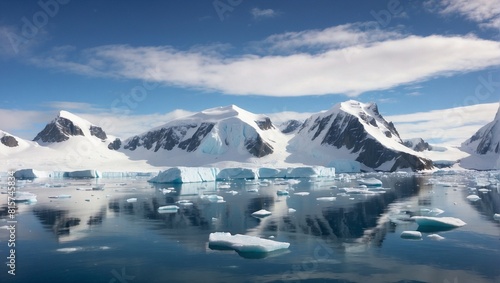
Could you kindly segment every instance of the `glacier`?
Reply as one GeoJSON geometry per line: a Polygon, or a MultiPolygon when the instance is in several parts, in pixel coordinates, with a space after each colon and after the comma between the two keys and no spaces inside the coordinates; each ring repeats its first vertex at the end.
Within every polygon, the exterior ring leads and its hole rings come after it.
{"type": "Polygon", "coordinates": [[[271,178],[319,178],[324,177],[328,178],[335,177],[336,168],[317,166],[310,167],[299,167],[283,169],[261,168],[246,168],[240,167],[219,169],[215,167],[173,167],[164,171],[160,171],[157,175],[150,179],[149,182],[154,183],[192,183],[209,182],[233,179],[248,179],[271,178]]]}

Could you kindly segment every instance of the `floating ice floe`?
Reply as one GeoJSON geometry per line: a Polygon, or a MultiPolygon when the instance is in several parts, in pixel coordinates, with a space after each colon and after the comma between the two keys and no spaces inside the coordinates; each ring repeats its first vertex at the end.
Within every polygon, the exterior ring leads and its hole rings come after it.
{"type": "Polygon", "coordinates": [[[287,195],[285,196],[289,195],[289,192],[287,190],[277,190],[277,195],[279,196],[283,196],[287,195]]]}
{"type": "Polygon", "coordinates": [[[432,240],[443,240],[446,238],[444,237],[443,237],[437,234],[429,234],[427,237],[432,240]]]}
{"type": "Polygon", "coordinates": [[[287,249],[290,245],[290,243],[271,240],[267,239],[263,239],[258,237],[238,234],[232,235],[226,232],[216,232],[209,235],[209,247],[213,249],[232,249],[238,252],[249,253],[268,253],[274,251],[283,249],[287,249]]]}
{"type": "Polygon", "coordinates": [[[375,178],[367,178],[365,179],[361,179],[357,181],[362,185],[377,187],[381,187],[383,182],[375,178]]]}
{"type": "Polygon", "coordinates": [[[317,201],[321,201],[326,202],[335,201],[336,199],[336,197],[320,197],[316,198],[317,201]]]}
{"type": "Polygon", "coordinates": [[[190,206],[195,205],[189,200],[180,200],[175,203],[182,206],[190,206]]]}
{"type": "Polygon", "coordinates": [[[257,188],[251,188],[246,190],[248,191],[246,192],[250,192],[254,193],[259,192],[259,189],[257,188]]]}
{"type": "Polygon", "coordinates": [[[422,237],[422,236],[421,232],[417,231],[403,231],[400,236],[401,238],[408,239],[421,239],[422,237]]]}
{"type": "Polygon", "coordinates": [[[66,194],[60,194],[62,195],[53,196],[49,196],[49,198],[58,199],[65,199],[70,198],[73,196],[66,194]]]}
{"type": "Polygon", "coordinates": [[[35,194],[28,192],[16,192],[16,193],[15,197],[11,198],[15,201],[13,202],[21,202],[32,203],[37,202],[37,197],[35,194]]]}
{"type": "Polygon", "coordinates": [[[206,201],[213,203],[220,203],[225,202],[224,198],[222,196],[214,195],[204,195],[200,196],[201,200],[206,201]]]}
{"type": "Polygon", "coordinates": [[[264,209],[262,209],[252,213],[251,215],[255,217],[259,217],[260,218],[268,216],[272,214],[271,212],[264,209]]]}
{"type": "Polygon", "coordinates": [[[296,192],[298,193],[294,193],[294,195],[301,196],[307,196],[311,193],[307,192],[296,192]]]}
{"type": "Polygon", "coordinates": [[[419,216],[414,216],[410,218],[416,221],[416,222],[419,226],[430,227],[452,228],[459,227],[466,225],[466,223],[460,219],[452,217],[441,217],[419,216]]]}
{"type": "Polygon", "coordinates": [[[445,211],[438,208],[434,208],[430,209],[426,208],[422,208],[421,210],[420,208],[420,214],[423,216],[436,216],[441,214],[445,211]]]}
{"type": "Polygon", "coordinates": [[[494,214],[493,216],[494,220],[500,221],[500,214],[494,214]]]}
{"type": "Polygon", "coordinates": [[[128,203],[133,203],[137,202],[137,198],[130,198],[125,201],[128,203]]]}
{"type": "Polygon", "coordinates": [[[466,197],[469,201],[473,201],[473,202],[477,201],[481,199],[479,196],[475,195],[470,195],[466,197]]]}
{"type": "Polygon", "coordinates": [[[288,211],[288,213],[294,213],[297,211],[295,209],[291,208],[289,208],[288,211]]]}
{"type": "Polygon", "coordinates": [[[176,213],[178,211],[179,207],[175,205],[168,205],[164,206],[161,206],[156,210],[160,213],[176,213]]]}

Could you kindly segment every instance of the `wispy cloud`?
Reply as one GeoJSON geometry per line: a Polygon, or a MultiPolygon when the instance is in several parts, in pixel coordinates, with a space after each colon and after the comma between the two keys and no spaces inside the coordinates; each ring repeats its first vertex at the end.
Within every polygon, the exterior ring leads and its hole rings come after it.
{"type": "Polygon", "coordinates": [[[500,65],[500,42],[481,39],[471,36],[409,36],[390,31],[375,30],[371,33],[348,26],[338,26],[320,31],[312,30],[299,33],[286,33],[267,38],[263,41],[277,49],[296,50],[285,54],[245,54],[228,56],[211,46],[204,49],[200,47],[183,51],[169,46],[137,47],[126,45],[109,45],[96,47],[65,56],[59,51],[51,56],[33,59],[33,63],[41,67],[47,67],[89,76],[108,77],[151,81],[173,86],[198,89],[204,91],[214,91],[234,95],[294,96],[338,94],[355,96],[367,91],[390,89],[397,86],[422,81],[440,76],[474,71],[500,65]],[[309,50],[309,46],[321,46],[321,50],[309,50]]]}
{"type": "Polygon", "coordinates": [[[272,18],[277,16],[278,14],[275,10],[271,9],[266,9],[254,8],[250,11],[254,19],[272,18]]]}
{"type": "Polygon", "coordinates": [[[386,119],[393,122],[403,139],[416,138],[422,138],[430,143],[443,144],[459,145],[474,134],[480,128],[493,120],[500,104],[496,103],[490,103],[488,104],[481,104],[427,112],[422,112],[402,115],[386,116],[386,119]]]}
{"type": "Polygon", "coordinates": [[[478,23],[481,27],[488,28],[500,29],[500,3],[496,0],[429,0],[424,3],[430,9],[445,15],[456,14],[463,16],[467,19],[478,23]]]}

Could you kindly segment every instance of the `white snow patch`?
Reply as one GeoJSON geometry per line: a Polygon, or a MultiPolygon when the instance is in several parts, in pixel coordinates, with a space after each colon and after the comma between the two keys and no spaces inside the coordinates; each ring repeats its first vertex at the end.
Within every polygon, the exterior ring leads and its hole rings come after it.
{"type": "Polygon", "coordinates": [[[271,240],[267,239],[263,239],[258,237],[238,234],[232,235],[226,232],[216,232],[209,235],[209,246],[213,247],[234,249],[238,252],[245,252],[266,253],[274,251],[283,249],[287,249],[290,245],[290,243],[271,240]]]}

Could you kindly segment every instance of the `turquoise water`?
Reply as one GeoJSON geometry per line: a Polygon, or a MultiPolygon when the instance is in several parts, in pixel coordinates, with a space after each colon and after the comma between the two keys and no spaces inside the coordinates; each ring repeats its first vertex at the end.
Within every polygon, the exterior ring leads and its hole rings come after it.
{"type": "MultiPolygon", "coordinates": [[[[444,282],[500,282],[500,222],[492,217],[500,211],[500,197],[496,174],[481,173],[481,179],[491,178],[485,192],[477,191],[474,175],[368,175],[382,180],[384,189],[374,189],[371,194],[342,191],[342,187],[356,187],[358,176],[333,180],[298,179],[298,184],[289,184],[290,180],[248,181],[153,186],[145,179],[99,179],[97,183],[105,185],[103,191],[84,191],[97,184],[93,181],[68,179],[38,179],[33,182],[19,181],[17,190],[36,193],[38,201],[32,204],[17,203],[15,240],[16,276],[8,275],[9,267],[5,265],[0,270],[0,282],[444,282]],[[246,234],[291,243],[289,249],[264,255],[239,254],[231,250],[212,250],[207,243],[211,232],[226,232],[246,234]],[[445,211],[440,215],[461,218],[468,225],[450,230],[423,231],[421,241],[400,238],[401,231],[420,229],[409,217],[421,212],[420,208],[439,208],[445,211]],[[157,207],[172,204],[179,200],[189,200],[193,205],[183,206],[175,213],[158,213],[157,207]],[[216,194],[224,198],[224,202],[214,203],[201,199],[200,195],[216,194]],[[260,219],[250,214],[261,209],[270,210],[273,215],[260,219]],[[474,203],[465,198],[473,192],[482,198],[474,203]],[[446,239],[438,241],[429,239],[428,234],[438,234],[446,239]],[[289,196],[277,196],[277,190],[288,190],[289,196]],[[336,197],[335,201],[319,201],[319,197],[336,197]],[[68,193],[72,198],[51,198],[68,193]],[[171,192],[162,193],[161,189],[173,187],[171,192]],[[137,202],[126,202],[131,198],[136,198],[137,202]]],[[[2,193],[0,201],[0,254],[4,260],[9,256],[7,195],[2,193]]]]}

